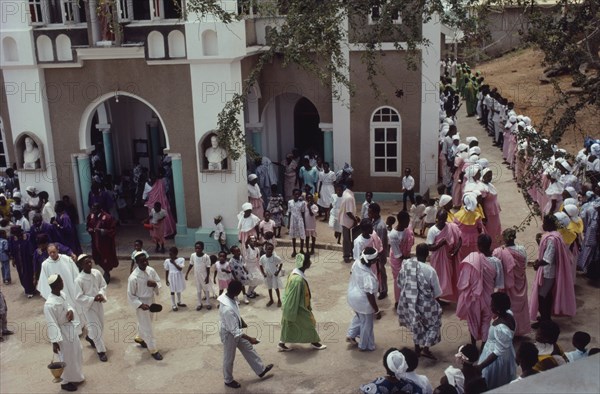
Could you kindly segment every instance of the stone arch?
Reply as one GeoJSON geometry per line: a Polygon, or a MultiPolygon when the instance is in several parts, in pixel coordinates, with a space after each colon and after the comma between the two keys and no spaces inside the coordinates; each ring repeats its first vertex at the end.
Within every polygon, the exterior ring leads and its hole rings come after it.
{"type": "Polygon", "coordinates": [[[217,32],[213,30],[205,30],[202,34],[202,40],[203,56],[214,56],[218,55],[218,41],[217,32]]]}
{"type": "Polygon", "coordinates": [[[153,59],[160,58],[164,58],[165,56],[164,38],[162,34],[155,30],[148,34],[147,42],[148,52],[148,57],[153,59]]]}
{"type": "Polygon", "coordinates": [[[100,106],[104,106],[104,102],[109,99],[115,97],[115,95],[131,97],[143,103],[151,109],[157,117],[159,122],[160,122],[164,133],[165,143],[166,146],[164,150],[169,152],[170,148],[169,135],[161,115],[151,103],[141,97],[125,91],[117,91],[104,94],[88,105],[84,111],[83,111],[79,127],[79,146],[81,150],[89,153],[95,148],[91,141],[91,135],[89,131],[91,127],[93,118],[96,111],[100,106]]]}
{"type": "Polygon", "coordinates": [[[169,58],[182,58],[186,56],[185,40],[184,36],[179,30],[174,30],[169,33],[168,38],[169,58]]]}
{"type": "Polygon", "coordinates": [[[3,38],[2,42],[3,46],[3,50],[4,62],[9,61],[14,62],[19,61],[18,47],[14,38],[8,36],[3,38]]]}
{"type": "Polygon", "coordinates": [[[60,34],[56,39],[55,44],[56,44],[57,60],[60,61],[73,61],[73,56],[71,46],[71,41],[68,36],[64,34],[60,34]]]}
{"type": "Polygon", "coordinates": [[[52,41],[48,36],[44,35],[39,35],[36,41],[36,44],[38,57],[38,61],[43,62],[49,62],[54,61],[54,57],[52,41]]]}

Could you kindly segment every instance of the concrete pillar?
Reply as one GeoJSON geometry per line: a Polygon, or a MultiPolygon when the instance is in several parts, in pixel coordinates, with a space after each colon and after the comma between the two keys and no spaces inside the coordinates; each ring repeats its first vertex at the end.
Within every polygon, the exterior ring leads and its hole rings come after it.
{"type": "Polygon", "coordinates": [[[324,158],[323,156],[324,161],[329,163],[331,168],[335,168],[333,161],[334,154],[333,139],[333,124],[329,123],[319,123],[319,127],[323,133],[324,149],[324,158]]]}
{"type": "Polygon", "coordinates": [[[255,150],[259,155],[263,155],[263,127],[262,123],[257,123],[255,124],[246,124],[246,130],[251,133],[252,139],[252,145],[255,150]]]}
{"type": "Polygon", "coordinates": [[[106,173],[115,176],[115,171],[113,149],[111,128],[110,124],[97,124],[96,128],[102,132],[104,151],[104,159],[106,167],[106,173]]]}
{"type": "Polygon", "coordinates": [[[150,147],[149,152],[150,172],[156,175],[158,168],[157,169],[158,163],[157,159],[160,153],[160,139],[159,132],[158,119],[153,119],[147,123],[149,130],[149,139],[150,147]]]}
{"type": "Polygon", "coordinates": [[[173,180],[173,186],[177,216],[177,221],[176,225],[177,231],[177,236],[186,235],[187,233],[187,221],[185,201],[184,182],[181,154],[176,153],[172,153],[168,155],[171,157],[173,180]]]}

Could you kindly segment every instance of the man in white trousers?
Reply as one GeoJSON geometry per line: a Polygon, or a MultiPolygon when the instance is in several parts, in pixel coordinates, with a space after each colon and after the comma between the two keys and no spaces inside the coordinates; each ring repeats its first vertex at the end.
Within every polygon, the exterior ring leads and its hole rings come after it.
{"type": "Polygon", "coordinates": [[[153,332],[150,307],[154,302],[154,297],[159,294],[159,290],[161,286],[160,277],[153,268],[148,266],[147,256],[145,252],[139,251],[133,256],[138,266],[129,276],[127,292],[129,304],[135,309],[138,321],[138,334],[133,341],[148,349],[155,360],[162,360],[163,358],[157,348],[153,332]]]}
{"type": "Polygon", "coordinates": [[[76,391],[79,383],[83,382],[85,378],[82,371],[83,358],[82,355],[82,346],[76,331],[73,306],[68,303],[64,292],[62,292],[64,286],[62,278],[56,274],[44,279],[51,289],[51,293],[47,297],[44,307],[44,313],[47,323],[48,336],[53,348],[53,352],[59,354],[61,360],[65,362],[64,370],[61,376],[62,379],[61,388],[66,391],[76,391]]]}
{"type": "Polygon", "coordinates": [[[264,377],[273,367],[273,363],[265,366],[252,345],[259,344],[258,340],[245,334],[242,330],[246,326],[240,315],[239,309],[235,299],[241,293],[243,286],[241,282],[233,279],[229,284],[226,292],[218,297],[220,304],[219,308],[220,324],[220,335],[224,348],[223,372],[225,385],[232,388],[240,388],[241,386],[233,377],[233,366],[237,348],[242,354],[253,370],[260,378],[264,377]]]}
{"type": "Polygon", "coordinates": [[[88,334],[85,338],[97,352],[101,362],[107,362],[106,349],[103,339],[104,313],[103,303],[106,302],[106,289],[107,285],[102,273],[99,270],[92,268],[93,261],[91,256],[82,253],[77,260],[82,269],[75,281],[76,299],[86,319],[86,326],[88,334]]]}

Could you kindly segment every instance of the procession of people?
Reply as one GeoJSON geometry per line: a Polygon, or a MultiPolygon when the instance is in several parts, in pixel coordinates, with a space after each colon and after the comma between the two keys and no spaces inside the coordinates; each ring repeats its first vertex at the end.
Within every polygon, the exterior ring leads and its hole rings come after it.
{"type": "MultiPolygon", "coordinates": [[[[559,329],[555,316],[575,316],[577,312],[575,284],[578,272],[594,280],[600,276],[600,141],[589,139],[575,159],[537,134],[528,116],[520,115],[498,90],[485,85],[483,76],[463,64],[449,61],[454,71],[443,76],[440,90],[439,196],[416,196],[410,167],[398,181],[398,190],[404,195],[387,218],[382,217],[382,204],[373,201],[373,192],[366,192],[362,209],[356,209],[362,193],[355,191],[354,170],[347,162],[337,173],[318,156],[290,152],[284,165],[263,157],[255,172],[248,176],[248,195],[237,216],[237,242],[228,240],[222,223],[222,212],[215,212],[214,238],[220,251],[213,256],[201,240],[190,258],[179,257],[176,246],[164,257],[165,282],[157,270],[150,266],[150,257],[165,253],[165,236],[174,233],[167,178],[153,179],[144,199],[156,255],[150,255],[136,239],[125,296],[137,321],[136,346],[147,349],[151,358],[161,362],[160,338],[169,333],[155,332],[153,316],[162,313],[161,288],[170,287],[172,312],[185,313],[187,305],[182,301],[190,273],[196,288],[197,313],[214,313],[220,323],[219,335],[223,350],[223,379],[227,388],[240,388],[243,385],[234,378],[237,367],[233,365],[238,348],[253,371],[261,379],[276,368],[276,363],[265,364],[255,348],[262,341],[244,331],[249,326],[242,317],[245,306],[259,307],[256,289],[269,291],[265,308],[281,308],[277,352],[291,352],[304,346],[314,350],[326,350],[317,322],[322,315],[314,302],[315,243],[323,227],[336,235],[341,264],[347,272],[347,309],[350,316],[344,338],[350,349],[366,352],[378,349],[374,326],[382,319],[396,319],[397,325],[411,334],[412,347],[385,351],[384,365],[387,375],[359,387],[365,393],[401,392],[403,387],[411,387],[412,392],[432,393],[440,380],[438,389],[456,393],[478,393],[510,383],[548,367],[547,351],[557,360],[553,367],[575,361],[555,346],[559,329]],[[498,148],[515,181],[526,191],[544,225],[532,271],[527,269],[528,257],[517,230],[503,223],[497,189],[493,183],[498,177],[475,136],[462,137],[470,131],[459,128],[457,112],[465,99],[467,116],[477,117],[498,148]],[[456,353],[460,368],[449,367],[442,376],[425,376],[414,373],[421,358],[435,363],[441,355],[434,348],[442,341],[443,313],[455,308],[456,317],[466,322],[470,338],[456,353]],[[512,340],[537,332],[535,346],[530,350],[525,340],[517,349],[512,340]],[[382,302],[393,294],[393,315],[382,313],[382,302]],[[291,238],[291,260],[276,252],[291,238]],[[272,166],[278,165],[284,169],[282,188],[272,166]],[[527,354],[537,353],[538,363],[526,363],[527,354]],[[522,374],[517,376],[517,358],[521,357],[522,374]],[[529,290],[527,275],[536,275],[529,290]],[[209,299],[216,298],[216,313],[209,299]],[[317,226],[318,217],[328,225],[317,226]],[[391,275],[387,275],[387,262],[390,261],[391,275]]],[[[38,294],[45,298],[44,315],[53,352],[66,363],[60,388],[74,392],[84,380],[81,338],[91,344],[100,362],[108,362],[104,306],[112,301],[111,273],[119,265],[115,241],[119,214],[111,215],[113,201],[98,181],[89,194],[90,214],[84,220],[86,231],[91,235],[90,254],[84,254],[64,200],[51,206],[46,193],[30,187],[25,190],[30,197],[20,205],[20,191],[15,187],[8,198],[0,193],[0,206],[7,206],[4,216],[12,222],[2,252],[4,285],[11,285],[10,266],[4,270],[4,260],[12,260],[26,297],[38,294]],[[26,229],[23,220],[30,216],[32,224],[26,229]]],[[[577,359],[596,352],[585,348],[591,342],[582,333],[577,336],[577,359]]],[[[0,308],[4,323],[10,301],[0,308]]],[[[2,334],[13,334],[3,323],[2,334]]]]}

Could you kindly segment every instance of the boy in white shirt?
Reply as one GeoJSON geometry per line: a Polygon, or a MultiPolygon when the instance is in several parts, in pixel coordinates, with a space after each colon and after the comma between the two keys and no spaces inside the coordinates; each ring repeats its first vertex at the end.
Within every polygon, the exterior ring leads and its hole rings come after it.
{"type": "Polygon", "coordinates": [[[191,254],[190,260],[190,264],[186,273],[185,278],[186,282],[188,280],[188,276],[193,267],[194,271],[194,274],[197,292],[198,304],[195,311],[199,311],[203,309],[202,299],[203,301],[202,293],[204,293],[207,310],[211,310],[212,306],[210,303],[210,290],[212,287],[209,282],[210,275],[211,261],[210,256],[204,252],[204,243],[200,241],[195,243],[195,252],[191,254]]]}
{"type": "Polygon", "coordinates": [[[411,205],[415,205],[415,198],[414,191],[415,181],[411,174],[411,168],[405,168],[405,175],[402,179],[403,206],[403,211],[407,211],[407,199],[410,199],[411,205]]]}

